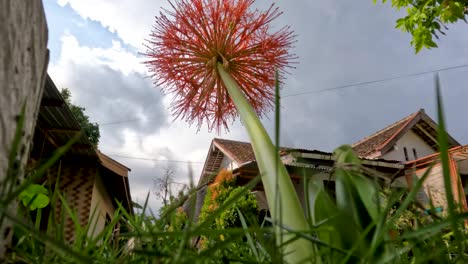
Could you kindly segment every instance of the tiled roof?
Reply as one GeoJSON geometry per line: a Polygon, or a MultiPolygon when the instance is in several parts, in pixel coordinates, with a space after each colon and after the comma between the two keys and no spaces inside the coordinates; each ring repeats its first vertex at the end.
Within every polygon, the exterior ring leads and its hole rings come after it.
{"type": "Polygon", "coordinates": [[[357,155],[361,157],[365,157],[377,150],[380,149],[388,142],[407,126],[420,112],[425,110],[421,110],[408,116],[404,118],[365,138],[351,145],[357,154],[357,155]]]}
{"type": "Polygon", "coordinates": [[[214,143],[217,147],[222,149],[226,154],[240,165],[247,162],[255,160],[255,156],[252,148],[250,143],[230,140],[215,138],[214,143]]]}
{"type": "MultiPolygon", "coordinates": [[[[438,124],[425,113],[424,109],[420,109],[419,111],[408,116],[385,128],[351,145],[359,157],[364,158],[376,158],[383,155],[392,149],[392,148],[400,138],[410,130],[416,134],[437,152],[438,147],[437,144],[437,134],[438,124]],[[378,153],[378,156],[373,155],[378,153]]],[[[461,145],[448,134],[448,142],[450,148],[461,145]]]]}
{"type": "MultiPolygon", "coordinates": [[[[225,154],[229,158],[234,161],[240,166],[249,162],[255,161],[255,156],[252,147],[250,143],[225,139],[215,138],[212,142],[200,179],[198,185],[199,186],[206,184],[211,181],[219,170],[224,156],[225,154]]],[[[280,150],[280,156],[284,155],[292,151],[306,153],[331,154],[329,153],[313,150],[298,149],[281,147],[280,150]]]]}
{"type": "MultiPolygon", "coordinates": [[[[255,160],[255,156],[252,148],[251,143],[238,141],[215,138],[213,141],[217,147],[218,147],[231,158],[235,161],[240,165],[255,160]]],[[[324,152],[316,150],[298,149],[294,148],[280,147],[279,151],[281,156],[289,152],[293,151],[309,153],[332,154],[330,153],[324,152]]]]}

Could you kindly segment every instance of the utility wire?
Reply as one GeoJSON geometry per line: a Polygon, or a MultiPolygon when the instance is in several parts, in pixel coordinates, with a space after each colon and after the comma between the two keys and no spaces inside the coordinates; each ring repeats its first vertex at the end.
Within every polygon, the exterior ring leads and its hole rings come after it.
{"type": "Polygon", "coordinates": [[[468,64],[463,64],[465,65],[461,65],[443,68],[427,71],[398,76],[387,78],[369,81],[362,82],[351,84],[339,86],[332,87],[318,90],[308,91],[292,94],[288,94],[281,97],[284,98],[297,96],[309,94],[314,94],[326,92],[328,91],[339,90],[352,87],[365,85],[377,83],[390,81],[393,80],[406,78],[418,76],[431,73],[439,72],[468,67],[468,64]]]}
{"type": "MultiPolygon", "coordinates": [[[[318,94],[330,91],[344,89],[359,86],[372,84],[390,81],[400,79],[408,78],[427,74],[431,73],[447,71],[455,69],[463,68],[468,67],[468,64],[459,65],[450,67],[441,68],[433,70],[426,71],[409,74],[405,75],[401,75],[393,77],[374,80],[344,85],[327,88],[323,89],[306,91],[293,94],[289,94],[281,96],[282,99],[292,97],[303,95],[312,94],[318,94]]],[[[112,125],[126,123],[140,121],[144,119],[140,118],[136,119],[125,120],[107,123],[99,124],[101,126],[112,125]]]]}
{"type": "MultiPolygon", "coordinates": [[[[131,119],[118,121],[105,123],[99,123],[98,122],[99,126],[103,126],[119,124],[124,123],[135,122],[145,120],[142,118],[134,118],[136,119],[131,119]]],[[[153,119],[157,117],[162,117],[166,116],[163,114],[159,114],[161,115],[155,115],[148,119],[149,120],[153,119]]]]}
{"type": "Polygon", "coordinates": [[[143,160],[154,161],[163,162],[182,163],[198,164],[202,164],[205,162],[197,161],[192,161],[174,160],[158,159],[152,158],[134,157],[118,155],[110,154],[106,154],[107,156],[123,158],[130,159],[143,160]]]}
{"type": "Polygon", "coordinates": [[[140,118],[138,119],[134,119],[119,121],[106,123],[98,124],[101,126],[111,125],[125,123],[140,121],[143,119],[140,118]]]}

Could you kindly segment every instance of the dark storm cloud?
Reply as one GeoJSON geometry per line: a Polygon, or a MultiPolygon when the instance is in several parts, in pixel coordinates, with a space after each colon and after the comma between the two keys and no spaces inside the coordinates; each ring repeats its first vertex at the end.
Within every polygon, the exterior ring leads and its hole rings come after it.
{"type": "MultiPolygon", "coordinates": [[[[424,51],[416,55],[410,44],[410,35],[394,28],[395,20],[403,15],[391,9],[389,5],[373,5],[371,1],[324,1],[320,2],[300,1],[289,2],[283,1],[278,4],[286,13],[275,22],[279,25],[290,24],[298,36],[298,42],[294,52],[299,56],[299,63],[288,77],[281,94],[285,95],[318,90],[355,83],[392,77],[468,63],[468,36],[466,32],[468,25],[461,23],[451,27],[446,37],[441,38],[438,49],[424,51]]],[[[433,75],[420,76],[320,93],[283,98],[282,103],[282,145],[314,149],[331,150],[341,144],[354,142],[422,108],[435,119],[435,101],[433,75]]],[[[468,123],[462,122],[466,108],[464,101],[468,98],[468,68],[441,73],[446,114],[449,124],[449,132],[462,143],[468,143],[468,137],[464,131],[468,131],[468,123]]],[[[265,122],[269,131],[273,131],[273,121],[266,118],[265,122]]]]}
{"type": "MultiPolygon", "coordinates": [[[[286,13],[276,22],[278,26],[288,24],[292,26],[298,36],[298,42],[294,52],[299,56],[299,63],[287,78],[282,94],[287,95],[361,82],[375,80],[468,63],[468,37],[465,33],[468,26],[463,24],[452,26],[447,37],[442,38],[439,44],[440,48],[415,54],[410,44],[410,36],[393,28],[395,21],[400,15],[387,5],[372,5],[372,1],[353,2],[333,1],[314,2],[306,1],[283,2],[278,4],[286,13]]],[[[282,98],[281,117],[281,131],[282,145],[289,146],[330,151],[342,144],[354,142],[422,108],[435,119],[435,104],[433,75],[420,76],[320,93],[282,98]]],[[[448,121],[449,132],[462,143],[468,143],[468,123],[462,122],[466,108],[464,102],[468,95],[468,68],[441,73],[446,114],[448,121]]],[[[150,166],[134,165],[132,174],[136,176],[132,181],[132,192],[141,194],[146,192],[151,187],[152,179],[162,172],[163,165],[155,163],[150,166]]],[[[241,140],[249,140],[238,120],[223,137],[241,140]]],[[[273,112],[263,120],[271,136],[274,126],[273,112]]],[[[184,164],[175,164],[183,179],[188,173],[184,164]]],[[[153,202],[157,208],[159,202],[153,197],[153,202]]],[[[207,149],[210,142],[206,142],[203,148],[207,149]]],[[[179,157],[183,157],[183,153],[177,153],[179,157]]]]}

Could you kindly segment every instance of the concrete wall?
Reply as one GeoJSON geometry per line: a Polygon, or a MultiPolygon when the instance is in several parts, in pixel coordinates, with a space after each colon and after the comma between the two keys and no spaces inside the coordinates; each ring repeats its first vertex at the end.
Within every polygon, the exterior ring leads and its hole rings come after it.
{"type": "Polygon", "coordinates": [[[404,148],[406,147],[408,155],[409,160],[416,160],[413,153],[413,149],[415,149],[417,153],[417,158],[421,158],[435,153],[434,149],[433,149],[423,140],[419,136],[413,132],[409,131],[401,138],[397,142],[394,149],[382,156],[383,159],[401,161],[406,161],[404,153],[404,148]]]}
{"type": "Polygon", "coordinates": [[[92,195],[89,220],[92,226],[94,225],[94,227],[90,229],[88,235],[93,237],[97,235],[104,230],[106,223],[106,214],[112,219],[115,211],[115,208],[112,202],[111,198],[106,189],[103,183],[101,176],[98,173],[94,182],[92,195]]]}
{"type": "MultiPolygon", "coordinates": [[[[0,125],[0,181],[3,181],[6,175],[8,159],[17,125],[18,116],[25,105],[24,125],[19,150],[16,154],[17,166],[22,169],[27,161],[44,85],[48,61],[47,42],[47,27],[42,2],[38,0],[1,0],[0,5],[0,125]]],[[[10,243],[12,235],[12,224],[7,220],[0,225],[0,264],[4,258],[4,254],[10,243]]],[[[21,182],[24,173],[20,170],[15,174],[15,180],[11,183],[21,182]]],[[[9,204],[9,212],[16,212],[15,201],[9,204]]],[[[1,191],[9,188],[0,189],[0,197],[7,195],[1,191]]]]}

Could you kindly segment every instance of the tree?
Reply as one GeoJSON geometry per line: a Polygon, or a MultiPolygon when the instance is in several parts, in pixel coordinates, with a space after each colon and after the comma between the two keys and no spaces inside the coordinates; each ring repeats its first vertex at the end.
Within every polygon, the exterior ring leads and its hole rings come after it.
{"type": "Polygon", "coordinates": [[[78,106],[71,103],[71,92],[66,88],[61,89],[61,94],[67,104],[82,128],[91,143],[96,147],[97,147],[100,137],[99,125],[96,123],[91,123],[88,116],[84,113],[85,109],[84,107],[78,106]]]}
{"type": "MultiPolygon", "coordinates": [[[[396,23],[396,28],[398,28],[405,32],[409,32],[413,37],[411,44],[415,49],[416,53],[420,51],[423,48],[433,48],[438,46],[434,41],[434,37],[439,40],[439,35],[437,34],[446,35],[445,31],[448,30],[447,24],[451,24],[461,20],[467,22],[466,17],[468,14],[468,0],[421,0],[417,1],[401,0],[392,0],[392,6],[396,9],[406,8],[407,12],[406,16],[397,20],[396,23]]],[[[381,0],[384,4],[386,0],[381,0]]],[[[375,4],[378,0],[374,0],[375,4]]]]}
{"type": "Polygon", "coordinates": [[[163,203],[163,206],[167,206],[170,200],[171,193],[171,185],[174,181],[174,170],[170,167],[165,167],[164,170],[162,177],[157,177],[157,178],[153,180],[155,188],[154,190],[154,194],[155,194],[157,198],[161,199],[163,203]]]}
{"type": "Polygon", "coordinates": [[[164,207],[173,202],[177,199],[179,199],[183,196],[187,186],[183,183],[175,182],[174,174],[175,172],[174,168],[169,166],[164,168],[164,171],[161,177],[157,177],[156,179],[153,179],[154,188],[153,192],[157,198],[162,200],[163,204],[163,208],[164,207]],[[174,185],[180,186],[177,189],[178,192],[176,197],[173,196],[174,192],[172,186],[174,185]]]}
{"type": "Polygon", "coordinates": [[[46,71],[48,62],[47,39],[47,26],[42,1],[12,0],[2,0],[0,6],[0,53],[0,197],[0,205],[2,209],[0,213],[0,263],[4,262],[5,252],[10,246],[13,228],[13,224],[5,215],[15,215],[17,202],[16,200],[5,202],[5,198],[13,192],[22,181],[24,174],[24,167],[28,158],[32,139],[46,79],[46,71]]]}

